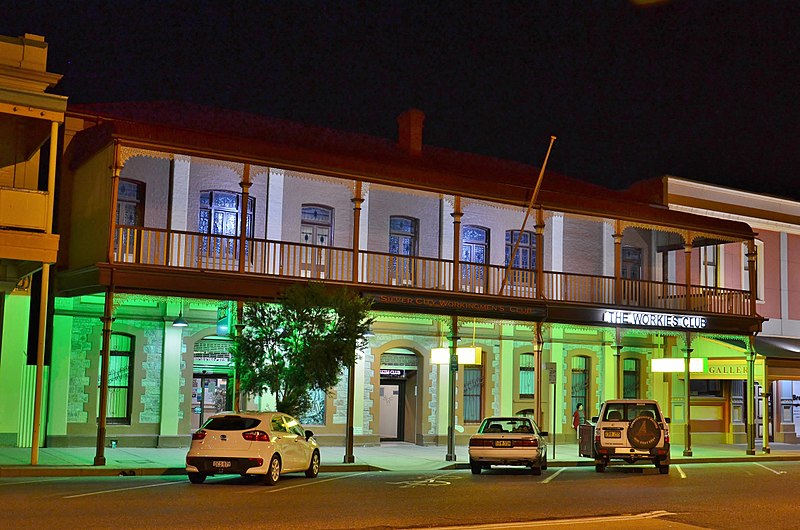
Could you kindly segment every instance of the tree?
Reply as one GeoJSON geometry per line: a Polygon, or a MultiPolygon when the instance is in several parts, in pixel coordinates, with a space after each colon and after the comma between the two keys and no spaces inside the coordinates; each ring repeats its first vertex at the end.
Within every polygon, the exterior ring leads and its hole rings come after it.
{"type": "Polygon", "coordinates": [[[372,302],[345,288],[332,289],[319,283],[308,283],[287,288],[280,303],[257,302],[245,304],[243,311],[243,331],[236,339],[233,354],[242,392],[254,394],[269,392],[275,394],[278,410],[299,417],[311,407],[309,391],[313,389],[327,390],[338,383],[345,367],[353,366],[356,360],[356,351],[365,341],[365,335],[373,320],[369,315],[372,302]]]}

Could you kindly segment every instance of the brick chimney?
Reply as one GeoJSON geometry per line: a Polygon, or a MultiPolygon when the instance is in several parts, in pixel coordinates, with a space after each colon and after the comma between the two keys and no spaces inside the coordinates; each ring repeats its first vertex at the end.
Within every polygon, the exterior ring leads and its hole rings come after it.
{"type": "Polygon", "coordinates": [[[398,144],[401,149],[413,155],[420,155],[422,151],[422,137],[425,115],[421,110],[415,109],[409,109],[399,115],[397,119],[398,125],[398,144]]]}

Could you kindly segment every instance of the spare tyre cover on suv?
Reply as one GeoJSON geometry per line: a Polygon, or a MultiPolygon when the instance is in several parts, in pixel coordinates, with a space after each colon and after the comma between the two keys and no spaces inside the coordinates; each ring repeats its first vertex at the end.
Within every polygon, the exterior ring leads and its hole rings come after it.
{"type": "Polygon", "coordinates": [[[646,416],[639,416],[630,422],[627,431],[627,437],[632,447],[642,450],[648,450],[654,447],[659,443],[661,436],[661,430],[653,418],[646,416]]]}

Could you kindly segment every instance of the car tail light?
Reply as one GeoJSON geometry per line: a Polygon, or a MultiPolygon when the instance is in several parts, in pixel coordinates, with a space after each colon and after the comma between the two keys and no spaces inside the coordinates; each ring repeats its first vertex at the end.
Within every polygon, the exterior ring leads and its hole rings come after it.
{"type": "Polygon", "coordinates": [[[599,431],[595,433],[595,442],[596,444],[600,444],[600,436],[599,431]]]}
{"type": "Polygon", "coordinates": [[[477,447],[488,446],[492,446],[493,444],[492,440],[485,439],[479,438],[474,438],[469,440],[469,446],[477,447]]]}
{"type": "Polygon", "coordinates": [[[538,447],[538,440],[534,438],[530,439],[514,440],[514,446],[529,447],[538,447]]]}
{"type": "Polygon", "coordinates": [[[192,434],[192,440],[201,440],[205,438],[207,433],[203,430],[201,429],[192,434]]]}
{"type": "Polygon", "coordinates": [[[669,431],[667,430],[665,430],[664,437],[664,441],[665,443],[669,443],[670,439],[669,438],[669,431]]]}
{"type": "Polygon", "coordinates": [[[242,433],[242,437],[246,440],[250,441],[265,442],[269,442],[270,440],[269,436],[266,432],[259,430],[252,430],[254,431],[249,431],[242,433]]]}

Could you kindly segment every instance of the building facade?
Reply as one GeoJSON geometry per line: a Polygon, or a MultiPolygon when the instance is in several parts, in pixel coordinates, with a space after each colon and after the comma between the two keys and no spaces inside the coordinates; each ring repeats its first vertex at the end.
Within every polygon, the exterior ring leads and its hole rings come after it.
{"type": "Polygon", "coordinates": [[[172,103],[73,105],[67,114],[58,222],[61,238],[53,317],[51,376],[48,383],[46,443],[52,446],[93,445],[100,423],[102,444],[182,447],[210,413],[237,407],[266,409],[275,405],[268,396],[234,396],[235,376],[229,350],[240,305],[251,300],[275,300],[288,284],[315,281],[347,286],[374,300],[374,332],[352,372],[354,413],[348,418],[348,376],[327,393],[319,391],[305,421],[323,444],[343,444],[349,420],[358,445],[397,440],[420,444],[444,444],[452,428],[462,443],[488,414],[527,414],[558,440],[574,440],[571,413],[580,402],[591,418],[604,400],[613,397],[657,398],[672,417],[672,439],[679,442],[690,435],[689,422],[707,442],[736,443],[755,430],[755,383],[765,385],[764,360],[751,345],[763,322],[751,288],[758,281],[756,235],[745,222],[672,209],[650,182],[622,193],[545,171],[539,194],[533,197],[540,168],[423,145],[423,113],[412,109],[398,117],[398,140],[391,141],[238,113],[172,103]],[[708,403],[690,404],[702,374],[725,374],[728,405],[718,405],[720,421],[705,425],[708,403]],[[747,283],[719,285],[708,280],[712,257],[721,255],[715,275],[747,277],[747,283]],[[458,365],[447,364],[454,343],[460,348],[458,365]],[[701,360],[702,372],[689,372],[692,356],[701,360]]]}

